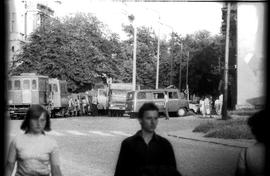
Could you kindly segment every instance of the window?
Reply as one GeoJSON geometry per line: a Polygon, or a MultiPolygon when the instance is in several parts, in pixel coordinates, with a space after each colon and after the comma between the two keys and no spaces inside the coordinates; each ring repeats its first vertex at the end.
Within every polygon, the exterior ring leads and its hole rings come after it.
{"type": "Polygon", "coordinates": [[[58,89],[57,84],[53,84],[52,86],[53,90],[53,92],[58,92],[58,89]]]}
{"type": "Polygon", "coordinates": [[[164,94],[160,92],[158,93],[154,93],[154,99],[163,99],[164,98],[164,94]]]}
{"type": "Polygon", "coordinates": [[[7,86],[8,86],[8,90],[11,90],[12,88],[12,82],[13,81],[9,80],[7,86]]]}
{"type": "Polygon", "coordinates": [[[36,90],[37,88],[37,84],[36,80],[32,80],[32,90],[36,90]]]}
{"type": "Polygon", "coordinates": [[[138,92],[137,97],[139,99],[146,99],[146,93],[144,92],[138,92]]]}
{"type": "Polygon", "coordinates": [[[16,90],[20,90],[21,89],[21,85],[20,80],[15,80],[14,85],[14,89],[16,90]]]}
{"type": "Polygon", "coordinates": [[[178,96],[177,92],[169,92],[168,96],[169,94],[169,99],[178,99],[178,96]]]}
{"type": "Polygon", "coordinates": [[[17,13],[13,12],[11,14],[11,30],[10,28],[11,32],[15,32],[15,26],[16,14],[17,13]]]}
{"type": "Polygon", "coordinates": [[[25,90],[29,90],[30,88],[30,80],[23,80],[23,89],[25,90]]]}
{"type": "Polygon", "coordinates": [[[132,92],[127,94],[127,98],[128,100],[132,100],[133,99],[133,95],[134,95],[132,92]]]}

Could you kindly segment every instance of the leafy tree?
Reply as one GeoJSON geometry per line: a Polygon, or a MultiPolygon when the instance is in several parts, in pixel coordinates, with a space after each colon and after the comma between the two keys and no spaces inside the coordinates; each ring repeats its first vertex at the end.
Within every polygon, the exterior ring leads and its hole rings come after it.
{"type": "Polygon", "coordinates": [[[97,18],[89,14],[77,14],[72,17],[66,17],[60,20],[53,19],[49,19],[32,34],[28,42],[24,44],[22,53],[18,57],[18,62],[23,63],[14,70],[13,74],[18,74],[24,72],[36,72],[40,74],[67,80],[69,84],[68,87],[72,92],[83,88],[90,89],[100,78],[104,78],[104,75],[111,77],[116,77],[122,71],[118,69],[119,64],[122,65],[121,59],[112,56],[117,55],[121,55],[121,51],[120,47],[119,38],[116,34],[104,33],[105,27],[97,18]]]}

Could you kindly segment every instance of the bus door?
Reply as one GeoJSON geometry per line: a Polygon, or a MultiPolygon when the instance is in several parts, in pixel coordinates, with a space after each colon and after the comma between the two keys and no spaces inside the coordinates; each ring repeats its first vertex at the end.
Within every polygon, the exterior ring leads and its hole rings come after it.
{"type": "Polygon", "coordinates": [[[22,82],[22,103],[25,104],[31,104],[31,98],[32,100],[31,96],[32,97],[31,93],[30,84],[30,80],[28,79],[23,79],[22,82]]]}

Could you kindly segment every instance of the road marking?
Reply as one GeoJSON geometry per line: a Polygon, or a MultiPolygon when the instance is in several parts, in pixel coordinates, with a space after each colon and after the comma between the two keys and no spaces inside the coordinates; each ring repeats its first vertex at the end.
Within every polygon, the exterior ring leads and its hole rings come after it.
{"type": "Polygon", "coordinates": [[[56,131],[49,131],[51,132],[47,132],[47,134],[57,136],[63,136],[65,135],[56,131]]]}
{"type": "Polygon", "coordinates": [[[66,132],[70,133],[75,135],[86,136],[87,134],[79,132],[75,130],[67,130],[66,132]]]}
{"type": "Polygon", "coordinates": [[[112,133],[124,136],[130,136],[132,135],[121,131],[111,131],[111,133],[112,133]]]}
{"type": "Polygon", "coordinates": [[[89,133],[98,134],[98,135],[107,136],[114,136],[114,135],[107,133],[106,133],[99,131],[89,131],[89,133]]]}

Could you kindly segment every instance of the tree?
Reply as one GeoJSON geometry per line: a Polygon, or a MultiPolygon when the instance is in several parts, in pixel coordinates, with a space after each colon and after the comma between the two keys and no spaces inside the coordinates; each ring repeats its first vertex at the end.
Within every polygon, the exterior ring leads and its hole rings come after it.
{"type": "Polygon", "coordinates": [[[89,89],[101,78],[104,78],[104,74],[108,77],[116,77],[121,72],[118,65],[123,65],[121,61],[122,57],[111,57],[115,55],[121,55],[121,51],[120,47],[119,38],[116,34],[104,33],[105,27],[97,18],[89,14],[83,14],[79,13],[72,17],[66,17],[60,20],[53,19],[49,19],[32,34],[28,42],[24,44],[22,53],[18,55],[18,62],[23,63],[14,70],[13,74],[18,74],[24,72],[37,72],[38,74],[47,75],[50,77],[54,77],[68,81],[68,88],[73,92],[82,88],[89,89]]]}

